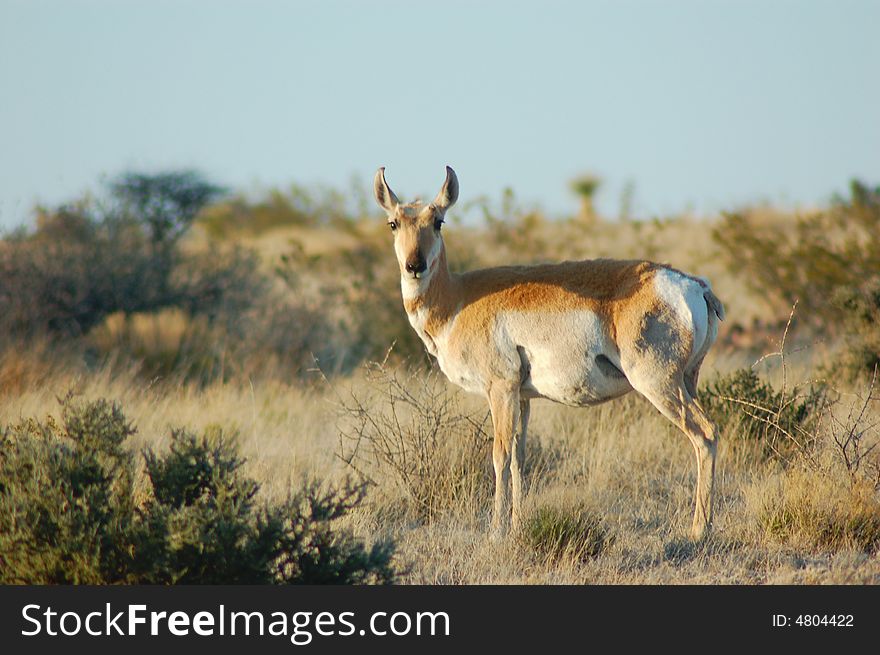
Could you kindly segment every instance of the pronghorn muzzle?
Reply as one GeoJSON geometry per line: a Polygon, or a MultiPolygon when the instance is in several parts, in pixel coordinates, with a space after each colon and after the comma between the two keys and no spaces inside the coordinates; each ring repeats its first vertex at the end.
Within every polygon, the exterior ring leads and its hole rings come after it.
{"type": "Polygon", "coordinates": [[[408,258],[405,265],[406,271],[412,274],[416,277],[425,272],[427,268],[427,264],[420,252],[417,252],[408,258]]]}

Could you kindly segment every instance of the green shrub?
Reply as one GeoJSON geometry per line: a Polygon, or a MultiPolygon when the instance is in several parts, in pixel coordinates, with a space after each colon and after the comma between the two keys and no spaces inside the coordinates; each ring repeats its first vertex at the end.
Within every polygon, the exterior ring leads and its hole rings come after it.
{"type": "Polygon", "coordinates": [[[584,562],[601,554],[610,543],[610,537],[601,519],[583,505],[572,505],[565,507],[547,505],[538,508],[526,516],[519,536],[529,549],[539,556],[550,561],[569,559],[579,562],[584,562]]]}
{"type": "Polygon", "coordinates": [[[262,371],[300,372],[314,365],[314,356],[331,360],[341,345],[338,336],[349,334],[343,329],[332,329],[324,307],[311,299],[281,291],[262,269],[257,253],[238,247],[214,247],[208,252],[192,252],[178,246],[200,206],[216,195],[217,189],[189,172],[149,176],[126,174],[112,183],[110,198],[102,202],[90,199],[54,210],[40,210],[34,230],[21,230],[0,241],[0,348],[7,349],[48,340],[58,346],[82,343],[89,364],[104,362],[134,364],[144,377],[207,383],[235,375],[250,376],[262,371]],[[152,316],[157,324],[172,316],[171,330],[152,328],[147,336],[140,329],[152,316]]]}
{"type": "Polygon", "coordinates": [[[833,305],[839,309],[846,335],[846,346],[829,367],[829,376],[836,377],[840,374],[849,382],[855,382],[866,374],[871,375],[880,365],[880,271],[878,274],[864,281],[860,284],[837,289],[832,299],[833,305]]]}
{"type": "Polygon", "coordinates": [[[286,189],[270,189],[257,198],[251,199],[241,194],[211,207],[199,216],[198,222],[212,238],[224,239],[243,234],[257,235],[276,228],[295,226],[324,226],[329,225],[348,228],[354,223],[355,217],[348,205],[351,197],[362,197],[364,192],[362,186],[354,182],[348,194],[332,188],[311,190],[297,184],[292,184],[286,189]]]}
{"type": "Polygon", "coordinates": [[[248,312],[270,293],[270,280],[260,270],[259,258],[256,253],[239,247],[229,249],[213,249],[209,252],[190,254],[181,258],[171,277],[171,288],[173,292],[168,298],[169,306],[180,308],[193,316],[204,316],[212,323],[218,324],[228,331],[242,337],[247,329],[242,324],[248,312]]]}
{"type": "Polygon", "coordinates": [[[132,554],[124,546],[133,542],[136,530],[136,513],[133,492],[133,469],[131,460],[121,445],[134,431],[118,408],[103,401],[75,409],[68,398],[64,403],[61,426],[50,417],[42,422],[28,420],[3,432],[0,450],[0,583],[68,583],[99,584],[105,582],[134,582],[126,573],[133,562],[132,554]]]}
{"type": "Polygon", "coordinates": [[[830,208],[801,215],[793,222],[768,220],[758,212],[728,213],[712,232],[732,274],[744,275],[744,281],[758,296],[766,299],[770,308],[787,308],[798,302],[798,320],[820,335],[842,338],[846,346],[836,369],[854,377],[871,371],[880,358],[880,246],[880,187],[874,188],[853,179],[848,198],[836,197],[830,208]]]}
{"type": "Polygon", "coordinates": [[[358,505],[364,495],[364,485],[347,483],[335,489],[308,484],[280,504],[272,505],[258,501],[259,486],[240,472],[243,462],[237,455],[232,440],[217,428],[199,437],[182,430],[173,431],[170,451],[161,455],[146,450],[147,485],[137,492],[134,455],[123,444],[134,431],[118,406],[103,400],[78,404],[69,396],[63,400],[61,422],[28,420],[3,430],[0,452],[0,583],[54,584],[63,583],[109,584],[114,583],[174,584],[179,583],[344,583],[393,582],[392,544],[379,544],[368,549],[337,525],[336,520],[358,505]]]}
{"type": "Polygon", "coordinates": [[[762,380],[753,369],[742,368],[716,379],[705,387],[700,394],[700,401],[710,418],[721,433],[735,438],[760,443],[766,455],[788,453],[799,445],[806,446],[826,396],[826,389],[821,386],[812,387],[805,393],[801,392],[784,394],[762,380]]]}
{"type": "Polygon", "coordinates": [[[133,312],[151,309],[162,304],[158,296],[158,274],[153,265],[146,238],[135,226],[116,221],[97,219],[80,210],[62,209],[43,221],[32,235],[19,234],[0,241],[0,303],[5,309],[0,315],[0,327],[6,334],[28,337],[44,335],[80,336],[115,311],[133,312]]]}
{"type": "Polygon", "coordinates": [[[129,314],[153,312],[169,307],[179,307],[213,316],[219,306],[235,303],[238,308],[254,297],[259,280],[255,268],[256,258],[235,251],[231,256],[215,253],[204,259],[184,255],[177,245],[199,209],[220,192],[191,171],[150,176],[126,174],[112,182],[110,198],[104,201],[86,200],[52,210],[39,210],[35,230],[14,233],[0,242],[0,332],[26,338],[48,335],[67,337],[81,336],[114,312],[129,314]]]}

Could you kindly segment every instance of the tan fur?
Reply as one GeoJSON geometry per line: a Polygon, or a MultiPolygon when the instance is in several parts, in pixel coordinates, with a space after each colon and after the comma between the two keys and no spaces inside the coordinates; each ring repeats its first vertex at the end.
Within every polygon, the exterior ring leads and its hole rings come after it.
{"type": "Polygon", "coordinates": [[[656,309],[657,299],[649,284],[655,273],[662,265],[646,261],[627,261],[604,259],[529,266],[509,266],[473,271],[458,275],[449,273],[444,249],[424,295],[404,302],[405,309],[409,315],[423,307],[429,308],[425,330],[432,338],[442,332],[458,307],[457,321],[450,346],[479,347],[480,335],[485,334],[491,321],[503,310],[536,311],[566,313],[578,308],[591,310],[606,318],[609,337],[614,341],[621,339],[635,344],[642,329],[642,318],[656,309]]]}
{"type": "Polygon", "coordinates": [[[657,302],[646,285],[658,265],[649,262],[606,260],[593,260],[531,266],[502,267],[475,271],[461,275],[457,284],[450,284],[451,288],[459,290],[462,307],[463,332],[470,332],[466,326],[483,325],[501,310],[568,312],[576,308],[588,309],[608,318],[609,335],[615,340],[619,326],[625,329],[633,327],[627,317],[648,311],[657,302]]]}
{"type": "Polygon", "coordinates": [[[711,521],[713,478],[716,446],[714,428],[695,398],[699,368],[715,336],[724,309],[706,281],[654,262],[602,259],[527,266],[506,266],[453,274],[448,269],[445,248],[437,223],[458,196],[458,181],[449,167],[445,185],[433,203],[400,205],[385,182],[383,168],[376,175],[376,196],[395,228],[395,249],[400,267],[404,306],[412,324],[449,378],[469,390],[484,394],[490,405],[495,436],[493,455],[496,478],[494,528],[500,533],[509,514],[508,490],[512,491],[514,526],[519,522],[522,499],[522,469],[530,397],[544,397],[581,406],[605,401],[636,388],[690,438],[697,460],[697,483],[692,534],[701,538],[711,521]],[[416,271],[407,264],[423,260],[428,270],[416,271]]]}

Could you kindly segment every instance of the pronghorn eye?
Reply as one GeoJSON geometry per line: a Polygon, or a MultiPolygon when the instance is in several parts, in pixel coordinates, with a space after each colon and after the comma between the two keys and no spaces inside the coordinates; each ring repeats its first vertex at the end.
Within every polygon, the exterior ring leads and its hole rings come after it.
{"type": "Polygon", "coordinates": [[[434,222],[434,229],[438,231],[440,230],[443,223],[444,222],[442,218],[440,219],[436,219],[434,222]]]}
{"type": "Polygon", "coordinates": [[[393,232],[394,231],[398,228],[398,224],[397,221],[392,221],[394,220],[388,222],[388,224],[393,232]]]}

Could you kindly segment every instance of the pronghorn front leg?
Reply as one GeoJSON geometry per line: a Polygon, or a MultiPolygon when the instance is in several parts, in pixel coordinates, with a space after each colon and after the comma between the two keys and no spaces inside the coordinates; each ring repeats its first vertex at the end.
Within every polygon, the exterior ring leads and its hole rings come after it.
{"type": "MultiPolygon", "coordinates": [[[[493,459],[495,478],[495,489],[494,512],[492,520],[492,530],[495,537],[503,535],[507,528],[510,516],[509,500],[511,465],[511,452],[520,421],[520,409],[519,384],[502,381],[491,384],[488,395],[494,430],[493,459]]],[[[513,483],[516,490],[515,502],[520,501],[521,479],[513,483]]],[[[515,469],[516,475],[521,478],[521,467],[518,462],[515,469]]],[[[518,519],[519,511],[517,507],[516,512],[518,519]]]]}

